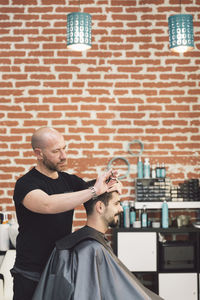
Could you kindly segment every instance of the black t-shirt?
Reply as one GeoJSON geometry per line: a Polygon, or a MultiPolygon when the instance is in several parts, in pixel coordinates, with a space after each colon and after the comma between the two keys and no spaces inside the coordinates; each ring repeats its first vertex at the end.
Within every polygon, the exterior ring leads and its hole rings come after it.
{"type": "Polygon", "coordinates": [[[19,234],[17,238],[16,257],[15,266],[21,269],[36,272],[41,272],[45,265],[55,245],[55,242],[66,235],[71,233],[72,228],[73,210],[61,213],[53,214],[45,214],[35,213],[27,209],[23,206],[22,201],[26,195],[28,193],[33,190],[38,189],[42,190],[49,195],[79,191],[87,188],[84,181],[75,175],[71,175],[64,172],[58,172],[58,179],[53,179],[44,175],[33,168],[26,174],[16,181],[14,193],[14,198],[17,217],[19,225],[19,234]]]}

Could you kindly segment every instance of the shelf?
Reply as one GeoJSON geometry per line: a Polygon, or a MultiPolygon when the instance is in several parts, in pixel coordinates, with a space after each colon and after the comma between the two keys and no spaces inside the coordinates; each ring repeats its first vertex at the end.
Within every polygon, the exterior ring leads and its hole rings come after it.
{"type": "MultiPolygon", "coordinates": [[[[167,202],[168,204],[168,208],[171,209],[186,209],[184,208],[193,209],[200,209],[200,202],[188,202],[184,201],[182,202],[167,202]]],[[[135,208],[138,209],[142,209],[144,205],[145,205],[147,209],[161,209],[162,205],[162,202],[140,202],[136,201],[135,204],[135,208]]]]}
{"type": "Polygon", "coordinates": [[[174,227],[164,228],[154,228],[150,227],[144,228],[131,228],[133,227],[127,228],[112,228],[112,233],[113,231],[114,236],[118,234],[120,232],[149,232],[166,233],[192,233],[196,232],[196,233],[200,232],[200,229],[195,227],[191,225],[191,226],[174,227]]]}

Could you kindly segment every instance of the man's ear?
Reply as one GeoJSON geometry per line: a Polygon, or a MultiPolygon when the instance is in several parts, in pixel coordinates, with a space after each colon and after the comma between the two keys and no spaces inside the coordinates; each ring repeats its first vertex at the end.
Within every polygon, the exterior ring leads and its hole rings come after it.
{"type": "Polygon", "coordinates": [[[96,206],[96,211],[100,214],[104,213],[105,206],[103,202],[101,201],[97,201],[96,206]]]}
{"type": "Polygon", "coordinates": [[[38,159],[42,159],[43,158],[43,154],[41,149],[39,148],[35,148],[34,151],[35,154],[38,159]]]}

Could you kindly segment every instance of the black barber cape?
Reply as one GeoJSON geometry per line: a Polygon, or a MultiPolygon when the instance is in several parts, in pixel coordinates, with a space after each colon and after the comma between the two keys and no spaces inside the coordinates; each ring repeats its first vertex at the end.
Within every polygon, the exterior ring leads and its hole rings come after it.
{"type": "Polygon", "coordinates": [[[90,227],[86,226],[57,242],[55,247],[42,274],[34,295],[33,300],[160,300],[161,298],[143,286],[137,279],[122,263],[115,255],[110,247],[103,234],[90,227]]]}

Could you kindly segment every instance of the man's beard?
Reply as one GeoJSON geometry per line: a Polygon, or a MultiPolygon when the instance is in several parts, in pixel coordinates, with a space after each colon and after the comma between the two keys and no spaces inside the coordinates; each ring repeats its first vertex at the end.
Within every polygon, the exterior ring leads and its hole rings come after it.
{"type": "Polygon", "coordinates": [[[120,214],[116,214],[113,218],[109,223],[109,225],[108,223],[109,227],[114,228],[118,226],[119,221],[119,217],[118,217],[116,221],[114,217],[116,216],[120,216],[118,215],[120,214]]]}
{"type": "Polygon", "coordinates": [[[47,169],[48,169],[52,171],[58,171],[56,172],[62,171],[66,169],[66,166],[65,165],[61,165],[60,167],[59,163],[57,164],[55,164],[49,160],[47,158],[44,154],[43,157],[43,163],[47,169]]]}

